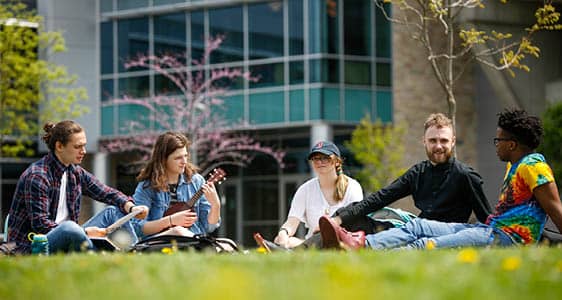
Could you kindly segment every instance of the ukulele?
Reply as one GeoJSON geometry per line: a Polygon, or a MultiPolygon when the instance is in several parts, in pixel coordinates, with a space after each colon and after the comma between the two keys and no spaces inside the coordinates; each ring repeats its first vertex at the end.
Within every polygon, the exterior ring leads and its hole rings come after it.
{"type": "MultiPolygon", "coordinates": [[[[188,210],[192,208],[200,197],[203,195],[203,191],[201,187],[188,201],[170,201],[170,205],[166,211],[165,210],[164,216],[167,216],[183,210],[188,210]]],[[[225,178],[226,174],[225,171],[219,168],[215,168],[212,172],[206,182],[207,184],[211,184],[217,182],[220,184],[225,178]]]]}

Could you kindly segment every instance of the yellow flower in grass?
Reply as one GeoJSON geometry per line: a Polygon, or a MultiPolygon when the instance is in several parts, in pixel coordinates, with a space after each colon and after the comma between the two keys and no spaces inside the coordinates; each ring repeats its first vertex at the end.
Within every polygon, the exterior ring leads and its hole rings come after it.
{"type": "Polygon", "coordinates": [[[471,264],[476,263],[479,261],[479,257],[478,253],[475,249],[471,248],[466,248],[468,249],[462,249],[458,254],[457,259],[462,263],[469,263],[471,264]]]}
{"type": "Polygon", "coordinates": [[[521,265],[521,258],[516,256],[509,256],[511,257],[504,258],[502,262],[502,269],[508,271],[513,271],[519,269],[521,265]]]}
{"type": "Polygon", "coordinates": [[[172,248],[168,247],[165,247],[161,249],[161,252],[165,254],[172,254],[174,252],[172,248]]]}
{"type": "Polygon", "coordinates": [[[434,250],[436,247],[436,245],[434,241],[432,240],[428,240],[427,244],[426,245],[426,250],[434,250]]]}
{"type": "Polygon", "coordinates": [[[267,251],[264,247],[260,247],[255,250],[259,253],[267,253],[267,251]]]}

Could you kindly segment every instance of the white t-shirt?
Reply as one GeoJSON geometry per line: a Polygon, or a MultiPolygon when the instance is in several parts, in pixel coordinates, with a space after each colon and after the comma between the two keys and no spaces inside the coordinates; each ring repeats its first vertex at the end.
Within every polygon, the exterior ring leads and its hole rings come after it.
{"type": "Polygon", "coordinates": [[[348,177],[348,185],[343,199],[334,205],[330,205],[326,200],[321,190],[318,178],[315,177],[302,184],[297,190],[293,198],[288,216],[296,218],[303,222],[308,229],[306,236],[308,238],[313,235],[313,231],[318,225],[319,218],[323,215],[327,215],[331,216],[335,211],[341,207],[347,206],[350,203],[360,201],[363,199],[363,193],[360,184],[352,178],[348,177]]]}

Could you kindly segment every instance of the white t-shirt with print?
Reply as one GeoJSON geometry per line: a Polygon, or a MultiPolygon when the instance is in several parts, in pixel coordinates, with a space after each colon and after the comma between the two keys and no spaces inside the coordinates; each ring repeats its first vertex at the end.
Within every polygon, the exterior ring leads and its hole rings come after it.
{"type": "Polygon", "coordinates": [[[348,185],[343,199],[334,205],[330,205],[326,200],[320,188],[319,179],[315,177],[302,184],[297,190],[293,198],[288,216],[296,218],[303,222],[308,229],[306,236],[308,238],[313,235],[313,231],[318,225],[319,218],[323,215],[327,215],[331,216],[335,211],[341,207],[347,206],[350,203],[360,201],[363,199],[363,193],[360,184],[352,178],[348,177],[348,185]]]}

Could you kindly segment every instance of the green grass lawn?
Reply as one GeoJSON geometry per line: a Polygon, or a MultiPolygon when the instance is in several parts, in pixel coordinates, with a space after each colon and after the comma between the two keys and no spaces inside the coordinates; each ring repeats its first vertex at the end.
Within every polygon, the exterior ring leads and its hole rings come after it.
{"type": "Polygon", "coordinates": [[[167,254],[80,254],[48,256],[0,257],[0,299],[219,299],[449,299],[562,299],[562,248],[536,247],[506,249],[479,249],[377,252],[366,250],[359,252],[306,251],[290,253],[261,254],[252,249],[249,254],[219,254],[186,252],[167,254]]]}

